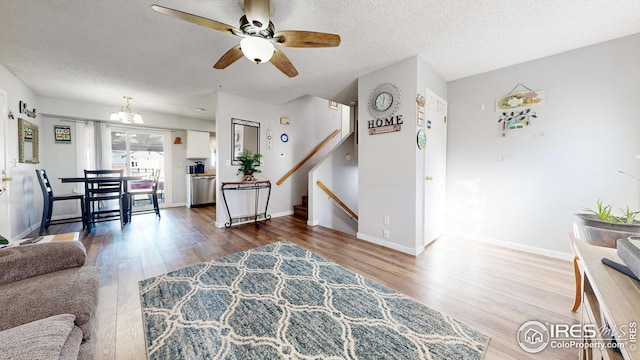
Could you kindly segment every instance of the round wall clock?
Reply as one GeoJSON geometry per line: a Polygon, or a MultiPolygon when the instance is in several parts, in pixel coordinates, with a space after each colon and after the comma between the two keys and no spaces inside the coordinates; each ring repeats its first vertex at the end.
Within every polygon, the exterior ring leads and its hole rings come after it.
{"type": "Polygon", "coordinates": [[[371,115],[376,119],[389,117],[395,113],[401,103],[401,93],[398,87],[389,83],[385,83],[376,87],[371,93],[368,102],[368,109],[371,115]]]}

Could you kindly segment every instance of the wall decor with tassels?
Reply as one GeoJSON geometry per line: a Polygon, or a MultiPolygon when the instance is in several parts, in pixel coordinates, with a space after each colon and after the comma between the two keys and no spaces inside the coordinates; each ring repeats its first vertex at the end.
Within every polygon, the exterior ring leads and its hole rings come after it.
{"type": "Polygon", "coordinates": [[[497,112],[501,112],[498,121],[502,128],[501,136],[505,137],[508,130],[524,128],[530,124],[531,119],[537,118],[536,112],[532,111],[531,107],[544,104],[545,100],[545,92],[538,90],[534,91],[524,85],[519,83],[506,95],[496,99],[495,107],[497,112]],[[525,90],[516,90],[520,87],[525,90]]]}

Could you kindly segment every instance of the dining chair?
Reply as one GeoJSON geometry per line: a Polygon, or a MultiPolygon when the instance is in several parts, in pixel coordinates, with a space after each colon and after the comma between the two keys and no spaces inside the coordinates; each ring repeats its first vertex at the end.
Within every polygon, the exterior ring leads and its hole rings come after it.
{"type": "MultiPolygon", "coordinates": [[[[154,169],[152,180],[150,188],[138,189],[133,188],[128,190],[127,194],[128,196],[128,221],[131,222],[132,213],[132,209],[134,204],[135,196],[138,195],[145,195],[150,196],[152,201],[153,207],[152,211],[156,214],[158,218],[161,218],[158,199],[158,190],[159,178],[161,169],[154,169]]],[[[138,211],[135,213],[146,213],[152,210],[143,210],[142,211],[138,211]]]]}
{"type": "Polygon", "coordinates": [[[88,233],[97,221],[105,221],[120,218],[121,228],[123,228],[126,222],[126,207],[127,201],[125,193],[123,189],[123,169],[115,170],[84,170],[85,180],[85,221],[88,233]],[[107,203],[113,203],[114,199],[118,207],[114,208],[109,207],[107,203]]]}
{"type": "Polygon", "coordinates": [[[43,169],[37,169],[35,170],[43,195],[43,209],[41,222],[40,226],[39,235],[43,235],[46,229],[52,224],[59,224],[80,221],[83,223],[83,229],[85,228],[84,215],[85,211],[84,206],[84,195],[76,193],[58,195],[54,195],[53,189],[47,175],[46,171],[43,169]],[[81,208],[82,217],[74,217],[52,220],[53,204],[57,201],[64,201],[67,200],[79,200],[81,208]]]}

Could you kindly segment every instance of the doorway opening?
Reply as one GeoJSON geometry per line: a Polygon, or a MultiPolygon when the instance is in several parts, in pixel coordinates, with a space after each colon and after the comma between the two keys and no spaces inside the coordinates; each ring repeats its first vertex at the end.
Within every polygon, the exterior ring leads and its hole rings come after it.
{"type": "MultiPolygon", "coordinates": [[[[159,169],[160,173],[157,194],[160,206],[166,205],[169,188],[166,180],[170,178],[164,169],[170,169],[166,162],[170,161],[165,150],[169,148],[167,144],[170,138],[170,133],[129,128],[111,128],[111,169],[123,169],[125,174],[132,176],[141,176],[142,180],[129,182],[129,188],[133,190],[151,188],[154,172],[159,169]]],[[[132,210],[142,210],[153,207],[151,195],[135,195],[132,200],[132,210]]]]}

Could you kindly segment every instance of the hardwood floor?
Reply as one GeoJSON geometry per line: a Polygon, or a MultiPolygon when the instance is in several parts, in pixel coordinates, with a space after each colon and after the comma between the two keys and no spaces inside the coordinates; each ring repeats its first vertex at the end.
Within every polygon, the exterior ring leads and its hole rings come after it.
{"type": "MultiPolygon", "coordinates": [[[[101,268],[101,284],[98,314],[99,326],[95,359],[142,359],[146,357],[138,289],[138,281],[197,263],[285,239],[418,300],[491,336],[485,359],[577,359],[577,349],[546,349],[540,354],[528,354],[521,350],[516,340],[516,334],[520,325],[529,320],[553,323],[579,323],[579,315],[571,312],[574,292],[572,266],[569,262],[451,237],[442,238],[433,243],[418,258],[359,240],[346,234],[318,226],[311,227],[295,217],[275,218],[256,227],[249,223],[226,230],[214,227],[215,207],[193,209],[183,208],[162,209],[162,220],[157,220],[154,214],[137,215],[122,231],[118,221],[99,223],[91,233],[81,232],[81,240],[87,248],[89,264],[101,268]]],[[[79,223],[50,226],[49,234],[81,230],[79,223]]]]}

